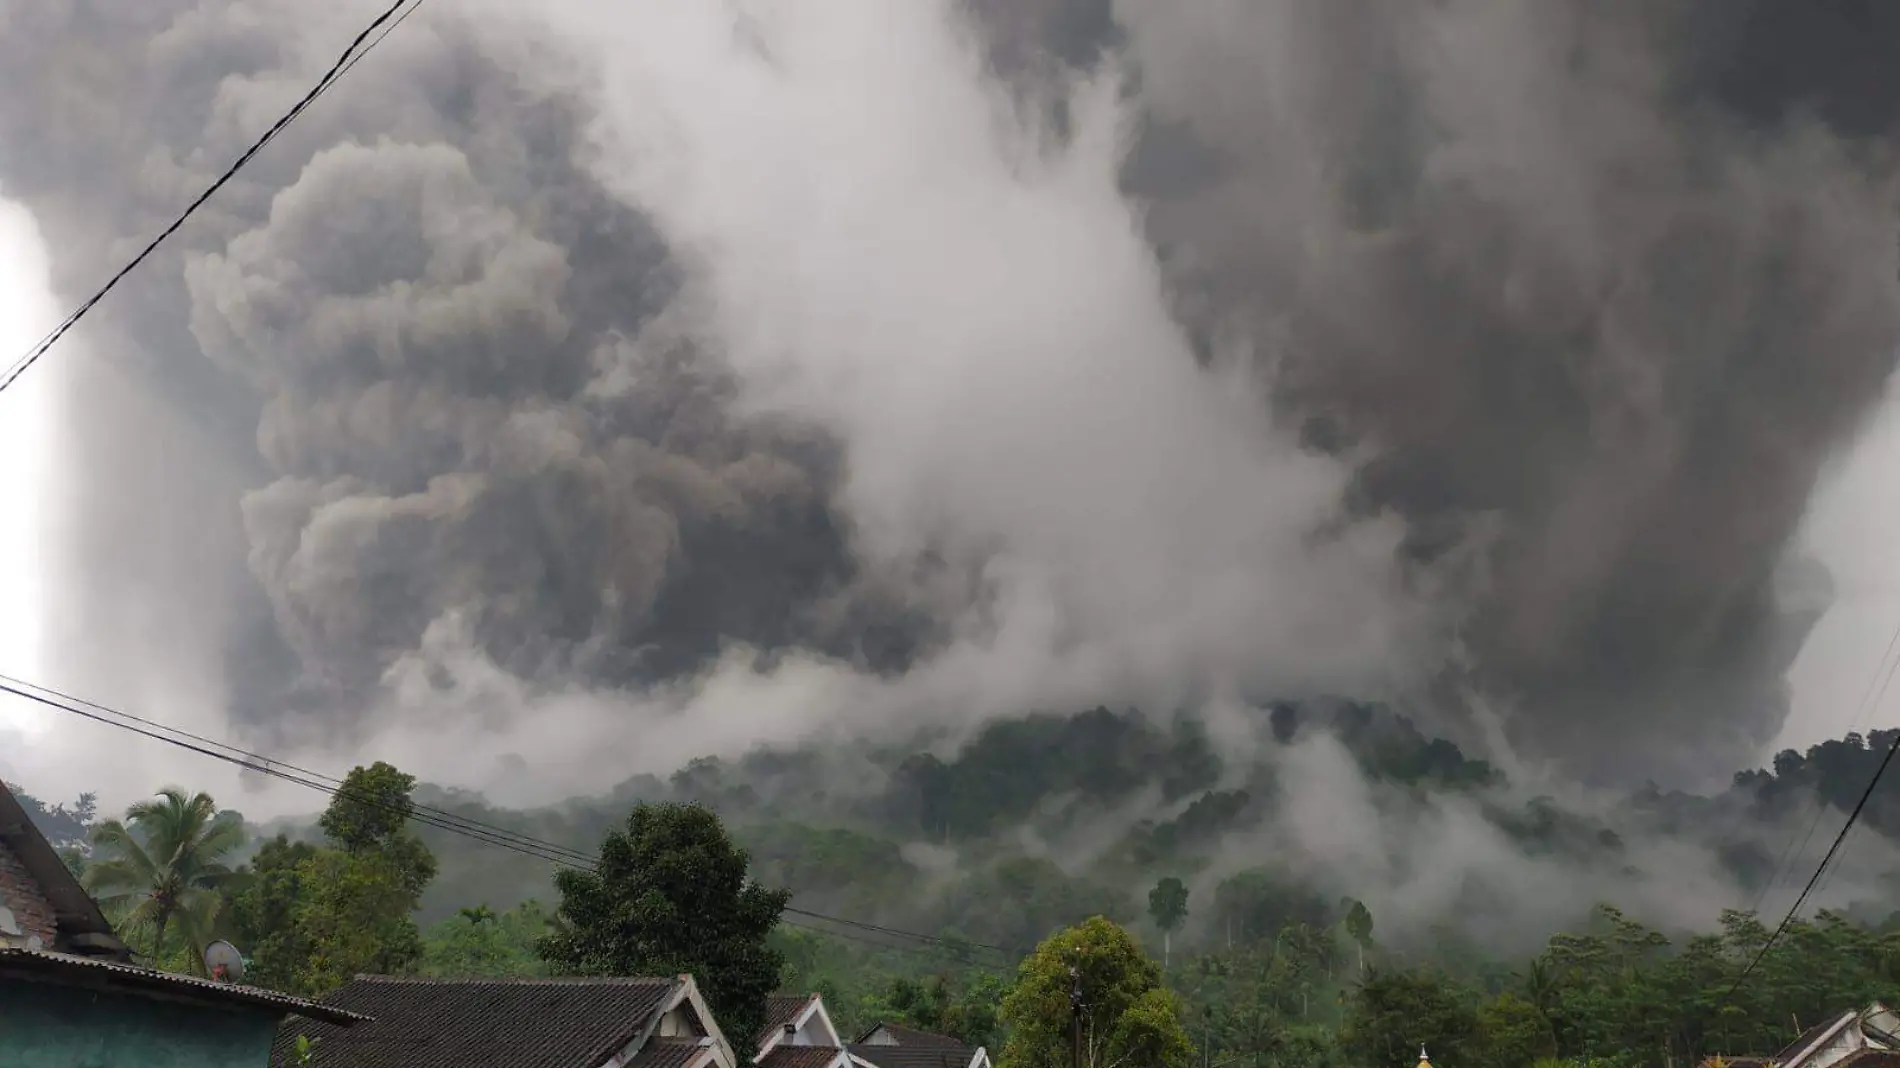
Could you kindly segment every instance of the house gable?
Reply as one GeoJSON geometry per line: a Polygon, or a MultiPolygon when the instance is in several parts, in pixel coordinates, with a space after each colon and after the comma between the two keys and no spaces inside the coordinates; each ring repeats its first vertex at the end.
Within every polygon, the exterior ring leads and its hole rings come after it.
{"type": "Polygon", "coordinates": [[[9,790],[0,783],[0,899],[0,903],[12,917],[10,924],[0,915],[0,947],[50,950],[130,960],[130,953],[118,939],[96,902],[88,895],[9,790]]]}

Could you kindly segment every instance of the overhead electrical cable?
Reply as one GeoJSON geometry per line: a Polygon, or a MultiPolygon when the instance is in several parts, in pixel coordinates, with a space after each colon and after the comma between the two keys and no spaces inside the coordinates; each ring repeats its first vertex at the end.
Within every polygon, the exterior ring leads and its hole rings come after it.
{"type": "Polygon", "coordinates": [[[284,114],[144,248],[10,366],[0,380],[0,391],[4,391],[66,335],[72,327],[175,233],[205,203],[235,177],[255,156],[278,136],[411,13],[420,6],[421,0],[398,0],[381,13],[354,38],[317,83],[284,114]]]}
{"type": "MultiPolygon", "coordinates": [[[[1876,693],[1884,695],[1900,663],[1900,624],[1897,624],[1847,724],[1845,733],[1854,733],[1879,704],[1876,693]]],[[[1791,884],[1795,872],[1828,808],[1826,804],[1817,800],[1816,809],[1797,845],[1794,837],[1789,839],[1770,879],[1757,894],[1749,911],[1758,914],[1772,891],[1785,883],[1791,884]]]]}
{"type": "MultiPolygon", "coordinates": [[[[1748,979],[1798,915],[1800,910],[1821,880],[1829,865],[1835,858],[1851,830],[1862,814],[1900,747],[1900,731],[1895,731],[1893,739],[1858,801],[1799,896],[1742,973],[1729,988],[1723,999],[1727,1001],[1748,979]]],[[[1883,699],[1894,674],[1889,671],[1875,704],[1883,699]]]]}
{"type": "MultiPolygon", "coordinates": [[[[0,673],[0,692],[16,696],[55,710],[144,736],[197,754],[325,794],[386,811],[397,811],[397,806],[346,788],[343,780],[156,721],[0,673]]],[[[549,863],[598,872],[597,856],[464,816],[438,807],[412,803],[409,816],[423,825],[549,863]]],[[[927,934],[786,906],[784,913],[848,929],[839,930],[788,920],[791,925],[820,933],[850,938],[895,950],[917,950],[920,946],[897,946],[868,937],[872,934],[889,936],[956,951],[982,950],[1014,956],[1024,951],[998,945],[927,934]]]]}

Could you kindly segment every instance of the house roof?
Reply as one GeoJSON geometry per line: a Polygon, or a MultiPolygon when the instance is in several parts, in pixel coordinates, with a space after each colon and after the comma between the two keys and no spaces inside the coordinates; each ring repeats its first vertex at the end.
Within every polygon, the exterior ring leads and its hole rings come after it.
{"type": "Polygon", "coordinates": [[[800,995],[772,995],[767,998],[765,1022],[756,1038],[756,1043],[763,1043],[775,1033],[781,1030],[788,1024],[796,1023],[805,1010],[819,995],[813,994],[800,995]]]}
{"type": "Polygon", "coordinates": [[[656,1038],[651,1040],[628,1065],[628,1068],[692,1068],[702,1057],[710,1058],[714,1055],[711,1046],[697,1039],[656,1038]]]}
{"type": "MultiPolygon", "coordinates": [[[[880,1068],[968,1068],[976,1058],[977,1048],[955,1043],[953,1039],[951,1044],[940,1043],[915,1045],[876,1045],[854,1044],[846,1048],[852,1057],[880,1068]]],[[[944,1036],[930,1036],[940,1039],[944,1036]]]]}
{"type": "Polygon", "coordinates": [[[826,1068],[845,1056],[845,1050],[839,1047],[823,1046],[801,1046],[779,1045],[757,1062],[763,1068],[826,1068]]]}
{"type": "MultiPolygon", "coordinates": [[[[674,1004],[685,980],[666,978],[571,978],[500,980],[461,980],[359,976],[325,998],[323,1005],[374,1016],[375,1022],[345,1029],[319,1024],[290,1023],[279,1030],[272,1064],[288,1064],[298,1033],[319,1040],[321,1063],[331,1068],[593,1068],[651,1030],[659,1015],[674,1004]]],[[[692,1059],[674,1061],[675,1050],[655,1050],[654,1068],[681,1068],[692,1059]]]]}
{"type": "Polygon", "coordinates": [[[272,1010],[280,1016],[293,1014],[330,1023],[338,1030],[370,1019],[364,1015],[268,990],[154,970],[120,962],[47,951],[0,947],[0,975],[65,985],[102,988],[203,1004],[272,1010]]]}
{"type": "Polygon", "coordinates": [[[0,842],[16,856],[31,875],[53,911],[57,932],[53,949],[103,954],[126,960],[131,957],[94,899],[86,892],[4,783],[0,783],[0,842]]]}
{"type": "Polygon", "coordinates": [[[1900,1068],[1900,1051],[1872,1048],[1866,1048],[1855,1052],[1837,1062],[1832,1068],[1900,1068]]]}
{"type": "Polygon", "coordinates": [[[856,1041],[861,1044],[866,1042],[879,1031],[886,1032],[899,1047],[928,1047],[965,1049],[974,1054],[974,1049],[955,1037],[936,1034],[894,1024],[880,1022],[868,1030],[856,1041]]]}
{"type": "Polygon", "coordinates": [[[1823,1037],[1836,1031],[1857,1016],[1858,1012],[1850,1010],[1832,1017],[1825,1021],[1806,1030],[1790,1044],[1768,1059],[1778,1064],[1788,1062],[1818,1043],[1823,1037]]]}

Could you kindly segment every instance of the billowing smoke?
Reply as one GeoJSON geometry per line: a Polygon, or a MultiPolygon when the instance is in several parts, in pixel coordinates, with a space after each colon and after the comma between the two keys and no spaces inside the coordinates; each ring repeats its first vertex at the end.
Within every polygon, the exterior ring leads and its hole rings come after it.
{"type": "MultiPolygon", "coordinates": [[[[1792,3],[1373,4],[1356,0],[742,3],[421,8],[98,315],[69,387],[94,416],[69,430],[77,540],[64,633],[89,638],[76,663],[136,644],[218,669],[196,692],[271,739],[401,737],[458,710],[546,762],[597,759],[605,782],[660,751],[623,738],[666,722],[670,737],[790,736],[827,724],[911,726],[1106,701],[1166,709],[1217,698],[1398,697],[1456,730],[1486,708],[1521,752],[1616,777],[1725,771],[1751,758],[1787,714],[1782,677],[1827,586],[1786,554],[1823,461],[1854,432],[1891,370],[1899,318],[1886,111],[1871,23],[1804,21],[1792,3]],[[546,750],[545,723],[574,728],[567,752],[546,750]]],[[[68,293],[92,284],[218,171],[319,73],[368,13],[266,0],[85,5],[6,0],[0,8],[0,187],[37,212],[68,293]]],[[[453,779],[455,754],[435,748],[420,770],[453,779]]]]}

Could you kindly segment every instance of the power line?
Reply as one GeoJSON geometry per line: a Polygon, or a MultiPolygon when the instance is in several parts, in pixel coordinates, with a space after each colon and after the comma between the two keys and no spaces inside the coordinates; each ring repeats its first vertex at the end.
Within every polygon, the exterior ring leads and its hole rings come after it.
{"type": "MultiPolygon", "coordinates": [[[[1900,658],[1894,655],[1900,647],[1900,624],[1896,624],[1894,631],[1847,725],[1848,733],[1857,730],[1864,717],[1878,705],[1880,700],[1874,697],[1877,688],[1883,699],[1896,671],[1900,669],[1900,658]]],[[[1772,878],[1757,895],[1750,912],[1758,913],[1772,891],[1792,876],[1828,808],[1825,803],[1817,803],[1816,811],[1798,845],[1792,836],[1779,859],[1772,878]]]]}
{"type": "MultiPolygon", "coordinates": [[[[342,780],[171,726],[10,676],[0,675],[0,691],[76,716],[127,731],[214,759],[323,793],[388,812],[399,812],[400,808],[363,793],[346,789],[342,780]]],[[[412,804],[407,814],[421,824],[549,863],[598,872],[597,856],[431,806],[412,804]]],[[[1019,953],[1003,946],[925,934],[787,906],[784,912],[864,932],[902,938],[959,951],[979,949],[1010,955],[1019,953]]],[[[862,935],[815,927],[795,921],[785,921],[815,932],[852,938],[889,949],[914,950],[921,948],[893,946],[862,935]]]]}
{"type": "Polygon", "coordinates": [[[316,84],[130,261],[15,362],[0,380],[0,392],[7,388],[63,338],[66,333],[125,278],[172,236],[198,209],[237,175],[254,157],[339,80],[417,8],[423,0],[396,0],[353,39],[316,84]]]}
{"type": "MultiPolygon", "coordinates": [[[[1724,996],[1723,1000],[1727,1002],[1749,977],[1793,921],[1821,878],[1865,808],[1900,747],[1900,731],[1896,731],[1894,737],[1870,781],[1843,826],[1800,894],[1778,926],[1724,996]]],[[[1882,699],[1888,686],[1883,685],[1880,691],[1882,699]]],[[[1886,683],[1891,683],[1893,675],[1889,672],[1886,683]]]]}

